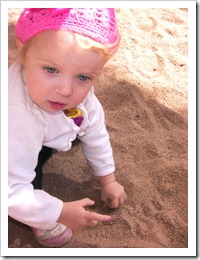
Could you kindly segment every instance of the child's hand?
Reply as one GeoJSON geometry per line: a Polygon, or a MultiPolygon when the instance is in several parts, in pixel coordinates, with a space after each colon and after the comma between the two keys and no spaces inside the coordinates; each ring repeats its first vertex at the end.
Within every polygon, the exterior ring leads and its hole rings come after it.
{"type": "Polygon", "coordinates": [[[124,190],[124,187],[115,180],[115,178],[114,173],[109,175],[101,177],[100,176],[101,192],[101,198],[108,206],[112,208],[116,208],[124,204],[125,201],[127,196],[124,190]]]}
{"type": "Polygon", "coordinates": [[[87,198],[84,198],[84,199],[76,201],[70,202],[65,202],[60,216],[58,220],[58,222],[59,222],[65,225],[69,228],[73,230],[77,230],[88,226],[95,226],[100,221],[110,221],[112,220],[111,216],[99,214],[95,212],[87,211],[84,207],[90,206],[94,205],[94,201],[91,200],[87,198]]]}
{"type": "Polygon", "coordinates": [[[116,208],[124,204],[126,198],[126,194],[122,185],[121,185],[116,181],[113,182],[101,187],[101,197],[102,201],[104,201],[108,206],[112,208],[116,208]]]}

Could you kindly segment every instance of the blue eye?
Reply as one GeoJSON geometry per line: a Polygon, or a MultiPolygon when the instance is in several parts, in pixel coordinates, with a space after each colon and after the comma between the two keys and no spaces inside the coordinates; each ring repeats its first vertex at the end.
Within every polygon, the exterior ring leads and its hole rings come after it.
{"type": "Polygon", "coordinates": [[[83,75],[79,75],[77,78],[82,81],[84,81],[82,82],[86,81],[91,79],[87,76],[83,75]]]}
{"type": "Polygon", "coordinates": [[[45,70],[50,74],[58,73],[58,70],[52,67],[45,67],[45,70]]]}

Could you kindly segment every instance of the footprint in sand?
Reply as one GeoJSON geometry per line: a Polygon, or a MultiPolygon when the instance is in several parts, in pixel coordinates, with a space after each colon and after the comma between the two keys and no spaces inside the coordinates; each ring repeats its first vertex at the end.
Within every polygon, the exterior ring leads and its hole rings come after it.
{"type": "Polygon", "coordinates": [[[138,28],[141,30],[147,31],[151,31],[155,30],[155,29],[157,25],[157,23],[156,19],[151,16],[147,16],[148,19],[145,18],[142,24],[141,22],[139,23],[138,24],[138,28]]]}
{"type": "MultiPolygon", "coordinates": [[[[138,66],[134,66],[137,71],[142,77],[151,79],[157,77],[161,74],[164,69],[165,65],[165,61],[164,60],[159,54],[155,52],[153,48],[147,48],[149,49],[144,49],[142,52],[143,55],[137,58],[139,59],[138,63],[138,66]]],[[[140,52],[141,54],[141,51],[140,52]]],[[[137,60],[136,61],[137,63],[137,60]]]]}

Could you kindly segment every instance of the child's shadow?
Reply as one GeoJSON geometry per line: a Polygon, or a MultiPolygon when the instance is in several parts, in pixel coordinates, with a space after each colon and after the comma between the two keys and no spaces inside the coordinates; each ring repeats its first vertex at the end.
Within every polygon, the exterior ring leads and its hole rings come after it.
{"type": "Polygon", "coordinates": [[[84,198],[88,198],[95,201],[95,205],[89,207],[90,209],[102,214],[109,214],[113,210],[109,208],[105,206],[105,205],[101,200],[100,188],[98,180],[94,178],[88,181],[85,181],[79,182],[64,176],[60,174],[56,174],[46,173],[48,174],[44,174],[44,181],[43,179],[44,184],[43,186],[45,191],[54,196],[66,202],[84,199],[84,198]]]}

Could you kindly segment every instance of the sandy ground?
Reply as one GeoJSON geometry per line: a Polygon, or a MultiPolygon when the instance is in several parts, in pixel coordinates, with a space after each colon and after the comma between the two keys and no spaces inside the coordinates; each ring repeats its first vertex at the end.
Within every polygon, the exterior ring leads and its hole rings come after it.
{"type": "MultiPolygon", "coordinates": [[[[54,153],[44,167],[44,189],[50,193],[66,201],[75,200],[87,197],[95,200],[96,204],[90,209],[102,213],[110,214],[113,218],[112,223],[100,223],[96,228],[89,228],[75,232],[70,242],[63,247],[70,248],[188,248],[188,182],[187,111],[187,90],[188,86],[187,77],[187,24],[188,14],[187,9],[117,9],[116,14],[122,37],[120,50],[107,65],[104,70],[104,76],[96,87],[96,93],[105,110],[106,122],[114,152],[117,178],[124,186],[128,195],[128,199],[123,207],[115,210],[108,209],[101,201],[99,185],[81,152],[80,145],[76,145],[68,153],[54,153]]],[[[30,228],[9,218],[9,248],[38,248],[42,247],[35,239],[30,228]]],[[[10,9],[9,16],[9,47],[14,49],[13,29],[19,10],[10,9]]]]}

